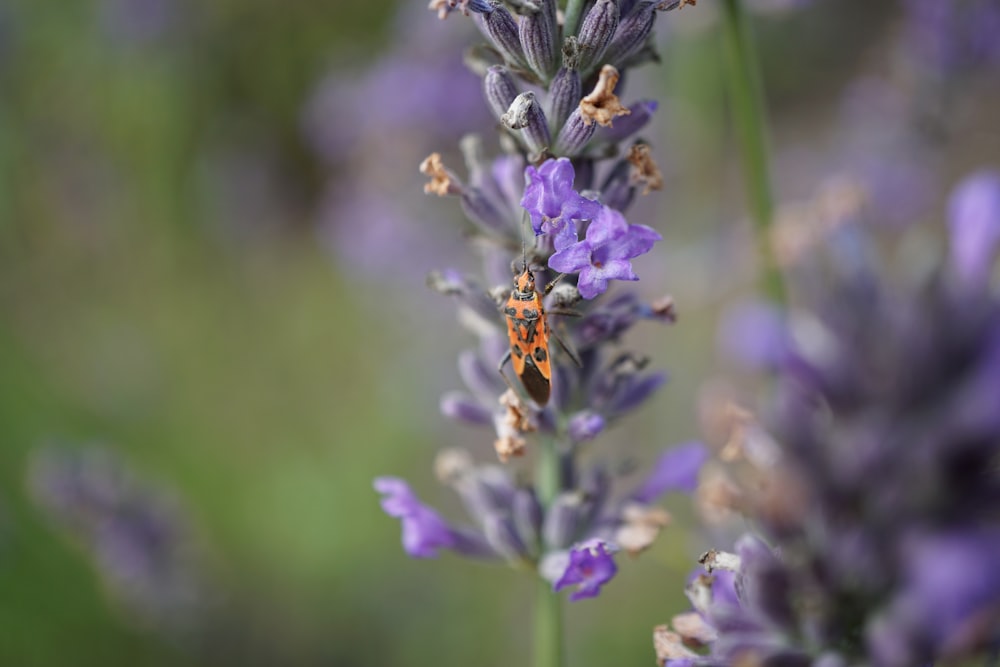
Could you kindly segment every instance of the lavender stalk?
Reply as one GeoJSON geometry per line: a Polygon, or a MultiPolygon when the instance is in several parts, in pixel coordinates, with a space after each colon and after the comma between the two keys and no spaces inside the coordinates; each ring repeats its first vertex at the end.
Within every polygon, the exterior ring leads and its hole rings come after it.
{"type": "Polygon", "coordinates": [[[771,248],[770,237],[774,210],[770,171],[769,145],[765,117],[763,91],[756,52],[746,12],[740,0],[722,0],[723,34],[723,50],[725,55],[728,83],[736,129],[742,148],[743,170],[763,268],[761,283],[764,294],[779,304],[785,300],[785,287],[771,248]]]}
{"type": "Polygon", "coordinates": [[[469,219],[473,248],[484,262],[482,277],[446,270],[432,273],[427,284],[459,302],[459,319],[479,340],[478,349],[461,352],[458,369],[468,391],[448,392],[440,402],[446,417],[491,430],[497,463],[482,463],[464,449],[441,452],[434,467],[440,480],[458,493],[471,521],[456,524],[423,503],[403,479],[382,476],[374,482],[385,512],[401,522],[403,547],[412,558],[435,558],[442,550],[508,565],[538,577],[533,658],[536,667],[562,667],[564,660],[561,590],[568,589],[570,602],[597,597],[617,572],[616,555],[623,551],[633,556],[650,547],[669,520],[655,502],[669,491],[690,492],[704,456],[701,445],[670,450],[635,489],[622,489],[605,463],[584,455],[606,430],[641,406],[664,382],[665,374],[646,370],[647,360],[623,347],[625,334],[640,321],[674,322],[671,298],[646,302],[627,289],[611,292],[612,283],[639,281],[640,259],[663,237],[654,229],[625,219],[630,202],[664,185],[649,146],[635,137],[656,107],[648,100],[621,100],[616,93],[620,77],[637,62],[630,55],[647,44],[653,13],[676,8],[647,1],[628,6],[627,22],[617,22],[623,2],[599,2],[581,18],[586,2],[570,0],[563,34],[556,28],[554,0],[508,2],[513,14],[496,0],[436,0],[430,4],[442,19],[453,12],[473,15],[490,50],[503,61],[483,69],[485,101],[500,128],[499,155],[490,159],[480,136],[462,140],[466,176],[447,166],[440,153],[431,153],[419,167],[429,180],[424,192],[458,199],[469,219]],[[536,446],[533,471],[518,470],[517,458],[536,446]],[[593,77],[577,71],[582,47],[593,77]],[[574,36],[581,19],[587,27],[581,47],[574,36]]]}

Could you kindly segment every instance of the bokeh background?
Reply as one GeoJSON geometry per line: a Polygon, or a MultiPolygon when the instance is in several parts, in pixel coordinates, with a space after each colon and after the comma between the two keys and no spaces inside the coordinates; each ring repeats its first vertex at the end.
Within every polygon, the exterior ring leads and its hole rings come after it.
{"type": "MultiPolygon", "coordinates": [[[[431,561],[410,561],[400,550],[398,524],[381,513],[370,481],[380,473],[406,476],[424,499],[459,517],[458,502],[433,480],[432,455],[443,446],[465,445],[486,461],[492,454],[489,434],[449,425],[438,413],[438,395],[459,383],[454,354],[474,340],[455,326],[451,303],[423,286],[427,270],[474,264],[454,202],[423,197],[415,165],[433,149],[457,163],[455,143],[468,130],[491,131],[475,76],[464,70],[461,51],[476,38],[468,19],[437,21],[422,1],[264,0],[8,0],[0,6],[0,665],[517,664],[527,660],[533,582],[513,571],[445,557],[431,561]],[[155,589],[124,597],[95,549],[48,509],[33,479],[42,460],[75,452],[119,460],[136,486],[149,485],[184,521],[184,559],[192,569],[194,600],[165,611],[146,599],[155,589]]],[[[1000,161],[998,56],[985,43],[970,56],[954,45],[977,43],[969,26],[954,26],[952,43],[920,32],[950,18],[919,13],[942,2],[758,2],[753,7],[770,107],[776,187],[783,203],[812,197],[830,178],[862,183],[888,226],[941,218],[946,191],[964,172],[1000,161]]],[[[716,349],[716,328],[727,304],[753,290],[753,255],[728,120],[713,2],[660,17],[660,63],[627,83],[632,94],[663,101],[649,138],[667,178],[666,191],[646,197],[630,219],[656,227],[666,238],[640,271],[647,297],[673,294],[681,317],[677,325],[639,331],[634,344],[671,372],[671,382],[634,420],[607,435],[609,451],[642,465],[666,445],[699,437],[701,402],[728,372],[716,349]]],[[[679,520],[650,552],[630,563],[597,600],[571,605],[567,617],[571,665],[652,664],[651,628],[687,606],[680,587],[707,538],[690,526],[691,501],[672,497],[667,505],[679,520]]]]}

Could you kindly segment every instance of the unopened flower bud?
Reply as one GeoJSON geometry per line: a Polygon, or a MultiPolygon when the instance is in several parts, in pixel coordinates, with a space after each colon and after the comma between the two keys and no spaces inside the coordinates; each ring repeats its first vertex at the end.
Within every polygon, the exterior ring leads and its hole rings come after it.
{"type": "Polygon", "coordinates": [[[520,136],[524,144],[532,153],[540,154],[551,146],[551,137],[545,115],[533,92],[528,91],[518,95],[508,109],[501,117],[501,124],[513,130],[520,130],[520,136]]]}
{"type": "Polygon", "coordinates": [[[581,527],[582,509],[582,499],[578,493],[562,493],[555,500],[549,508],[544,521],[543,532],[546,545],[552,549],[568,548],[574,542],[581,527]]]}
{"type": "Polygon", "coordinates": [[[483,529],[487,542],[498,552],[509,560],[515,561],[524,559],[528,557],[528,552],[524,543],[516,531],[511,518],[492,513],[483,519],[483,529]]]}
{"type": "Polygon", "coordinates": [[[506,8],[496,3],[491,13],[484,14],[481,22],[482,30],[501,54],[505,57],[508,63],[522,67],[526,67],[527,63],[520,39],[517,22],[506,8]]]}
{"type": "Polygon", "coordinates": [[[620,20],[617,32],[608,47],[603,58],[604,62],[619,66],[624,64],[645,46],[653,27],[656,15],[654,6],[650,4],[642,4],[629,15],[624,17],[620,20]]]}
{"type": "Polygon", "coordinates": [[[575,68],[563,66],[555,76],[550,87],[548,98],[548,107],[546,111],[547,118],[553,131],[557,132],[562,128],[573,111],[577,108],[582,95],[582,86],[579,71],[575,68]]]}
{"type": "Polygon", "coordinates": [[[489,68],[484,79],[484,93],[487,103],[497,119],[502,118],[517,96],[517,89],[513,78],[506,67],[497,65],[489,68]]]}
{"type": "Polygon", "coordinates": [[[529,12],[522,16],[518,27],[520,40],[526,61],[530,67],[539,77],[543,81],[548,81],[558,67],[558,61],[557,26],[550,21],[550,13],[540,9],[534,12],[529,12]]]}
{"type": "Polygon", "coordinates": [[[554,155],[571,157],[578,155],[590,141],[594,134],[597,127],[595,123],[586,119],[578,107],[571,114],[559,133],[553,149],[554,155]]]}
{"type": "Polygon", "coordinates": [[[585,442],[593,439],[603,431],[605,426],[605,420],[601,415],[589,410],[585,410],[575,414],[570,419],[568,425],[568,432],[572,441],[577,442],[585,442]]]}
{"type": "Polygon", "coordinates": [[[441,397],[440,404],[441,413],[445,416],[456,421],[473,425],[492,425],[493,415],[489,410],[468,396],[460,392],[449,392],[441,397]]]}
{"type": "Polygon", "coordinates": [[[586,15],[578,35],[579,69],[585,73],[599,64],[614,36],[619,24],[619,8],[616,0],[598,0],[586,15]]]}
{"type": "Polygon", "coordinates": [[[658,107],[658,103],[654,100],[641,100],[631,104],[629,108],[631,113],[627,116],[616,119],[613,127],[601,127],[595,136],[595,140],[608,143],[616,143],[626,140],[637,133],[648,124],[658,107]]]}
{"type": "Polygon", "coordinates": [[[541,531],[543,520],[543,510],[534,490],[521,488],[514,495],[512,512],[516,529],[530,551],[537,552],[541,545],[541,531]]]}

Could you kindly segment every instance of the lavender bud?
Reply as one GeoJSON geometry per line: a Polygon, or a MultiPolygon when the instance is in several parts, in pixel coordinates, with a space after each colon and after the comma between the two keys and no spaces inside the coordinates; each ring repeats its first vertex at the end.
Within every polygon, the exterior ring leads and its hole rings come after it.
{"type": "Polygon", "coordinates": [[[587,469],[581,474],[580,487],[584,495],[586,512],[585,519],[587,523],[591,522],[601,515],[611,491],[612,481],[607,469],[601,464],[587,469]]]}
{"type": "Polygon", "coordinates": [[[653,5],[643,5],[630,15],[621,20],[616,33],[605,53],[604,62],[619,66],[625,64],[628,59],[640,51],[645,45],[654,25],[656,14],[653,5]]]}
{"type": "Polygon", "coordinates": [[[497,65],[489,68],[484,79],[484,92],[487,103],[497,119],[502,118],[517,96],[517,89],[513,78],[506,67],[497,65]]]}
{"type": "Polygon", "coordinates": [[[631,181],[630,175],[631,169],[630,163],[622,158],[615,166],[602,186],[600,200],[609,207],[619,211],[625,211],[633,201],[635,194],[635,188],[631,181]]]}
{"type": "Polygon", "coordinates": [[[481,190],[469,187],[463,190],[460,200],[462,208],[468,218],[488,232],[501,235],[506,234],[511,227],[507,218],[481,190]]]}
{"type": "Polygon", "coordinates": [[[522,560],[528,557],[527,548],[515,529],[511,519],[497,514],[490,514],[483,519],[483,530],[488,543],[498,552],[509,560],[522,560]]]}
{"type": "Polygon", "coordinates": [[[552,549],[566,548],[573,544],[581,526],[582,512],[582,499],[578,493],[562,493],[557,497],[548,510],[543,527],[543,533],[546,545],[552,549]]]}
{"type": "Polygon", "coordinates": [[[573,156],[580,153],[593,136],[598,125],[593,122],[588,122],[578,107],[572,113],[557,138],[553,151],[557,156],[573,156]]]}
{"type": "Polygon", "coordinates": [[[570,418],[568,425],[568,432],[571,439],[575,442],[585,442],[593,439],[602,432],[605,426],[605,420],[601,415],[589,410],[585,410],[577,413],[570,418]]]}
{"type": "Polygon", "coordinates": [[[574,109],[578,107],[582,94],[582,86],[579,72],[576,68],[563,66],[555,76],[550,87],[548,99],[548,107],[546,114],[553,131],[557,131],[562,128],[574,109]]]}
{"type": "Polygon", "coordinates": [[[528,64],[535,73],[544,81],[548,81],[556,70],[558,66],[558,50],[555,24],[551,22],[547,11],[540,10],[535,12],[526,13],[521,19],[518,27],[520,41],[528,64]]]}
{"type": "Polygon", "coordinates": [[[652,373],[641,378],[632,378],[618,394],[610,407],[613,414],[619,416],[638,407],[666,382],[667,376],[663,373],[652,373]]]}
{"type": "Polygon", "coordinates": [[[456,421],[476,425],[492,426],[493,422],[492,413],[482,405],[461,392],[450,392],[442,396],[440,403],[440,409],[443,415],[456,421]]]}
{"type": "Polygon", "coordinates": [[[638,132],[648,124],[658,107],[658,102],[651,100],[641,100],[629,106],[631,113],[616,120],[612,127],[603,127],[596,133],[596,140],[609,143],[616,143],[627,139],[638,132]]]}
{"type": "Polygon", "coordinates": [[[484,15],[481,22],[482,30],[501,54],[505,57],[508,63],[524,67],[527,63],[518,32],[518,24],[508,10],[501,5],[495,3],[493,12],[484,15]]]}
{"type": "Polygon", "coordinates": [[[503,390],[503,382],[494,369],[490,369],[480,356],[471,350],[463,350],[459,355],[458,359],[459,373],[468,388],[484,400],[494,400],[503,390]]]}
{"type": "Polygon", "coordinates": [[[579,70],[586,72],[599,64],[617,30],[619,23],[619,9],[616,0],[598,0],[586,15],[578,36],[579,70]]]}
{"type": "Polygon", "coordinates": [[[520,536],[531,552],[537,552],[540,547],[541,531],[543,519],[543,510],[533,489],[522,489],[517,491],[514,497],[512,511],[515,525],[520,536]]]}
{"type": "Polygon", "coordinates": [[[521,138],[528,150],[539,155],[551,145],[551,137],[544,113],[533,92],[528,91],[517,96],[505,113],[501,116],[500,120],[503,125],[513,130],[521,130],[521,138]]]}

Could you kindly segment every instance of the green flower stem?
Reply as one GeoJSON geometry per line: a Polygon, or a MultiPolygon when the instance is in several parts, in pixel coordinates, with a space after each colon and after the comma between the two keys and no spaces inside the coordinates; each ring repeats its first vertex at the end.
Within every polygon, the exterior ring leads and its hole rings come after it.
{"type": "Polygon", "coordinates": [[[723,48],[725,56],[729,91],[736,131],[741,144],[743,168],[749,201],[763,267],[762,288],[771,299],[779,303],[785,301],[785,288],[780,270],[775,261],[770,235],[774,214],[769,162],[769,146],[765,118],[763,93],[756,52],[746,13],[741,0],[721,0],[722,14],[723,48]]]}
{"type": "MultiPolygon", "coordinates": [[[[551,583],[539,576],[535,610],[534,667],[562,667],[564,663],[563,649],[562,600],[552,589],[551,583]]],[[[555,438],[543,438],[537,468],[537,489],[541,503],[548,508],[560,491],[560,452],[555,438]]]]}
{"type": "Polygon", "coordinates": [[[566,6],[564,14],[563,39],[569,36],[575,36],[578,30],[583,8],[587,0],[568,0],[566,6]]]}
{"type": "Polygon", "coordinates": [[[560,667],[564,664],[563,653],[562,624],[562,600],[557,594],[553,592],[551,584],[539,576],[535,612],[534,667],[560,667]]]}

